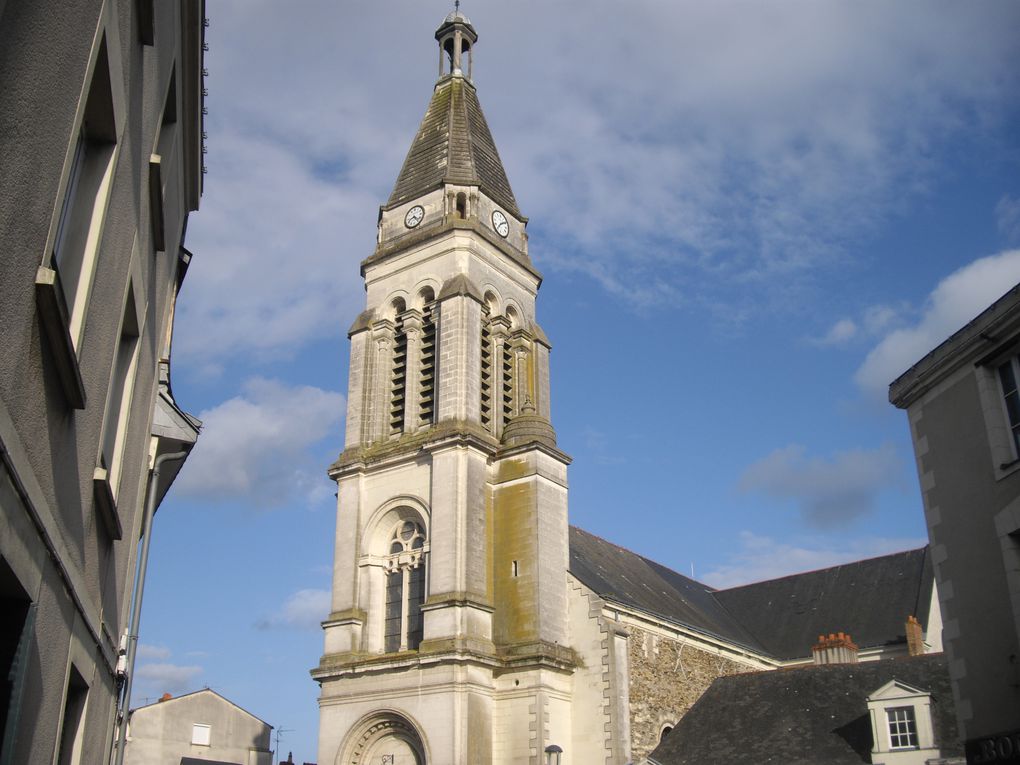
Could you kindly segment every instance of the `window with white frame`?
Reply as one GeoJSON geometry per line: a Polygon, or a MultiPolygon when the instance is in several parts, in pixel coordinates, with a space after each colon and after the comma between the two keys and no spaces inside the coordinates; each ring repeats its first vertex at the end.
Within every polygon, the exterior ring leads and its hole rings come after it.
{"type": "Polygon", "coordinates": [[[896,707],[886,709],[891,749],[913,749],[918,748],[919,744],[914,708],[910,707],[896,707]]]}
{"type": "Polygon", "coordinates": [[[1011,438],[1015,456],[1020,456],[1020,389],[1018,389],[1018,381],[1020,381],[1020,358],[1014,356],[998,366],[998,373],[1008,425],[1011,432],[1011,438]]]}
{"type": "Polygon", "coordinates": [[[391,533],[385,565],[384,651],[389,652],[418,649],[423,637],[423,618],[421,607],[425,599],[427,539],[423,526],[415,520],[407,519],[396,522],[391,533]]]}

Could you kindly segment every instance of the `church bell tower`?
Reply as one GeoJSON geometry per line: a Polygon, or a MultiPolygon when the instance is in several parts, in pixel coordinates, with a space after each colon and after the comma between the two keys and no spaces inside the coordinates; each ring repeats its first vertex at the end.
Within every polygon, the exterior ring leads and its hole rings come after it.
{"type": "Polygon", "coordinates": [[[545,749],[571,741],[571,687],[576,661],[568,624],[567,456],[558,449],[550,419],[549,342],[535,319],[535,301],[542,278],[529,260],[525,217],[520,212],[482,111],[471,75],[477,33],[468,18],[456,10],[438,27],[439,79],[390,197],[380,209],[377,247],[362,264],[367,306],[351,327],[348,404],[344,450],[328,472],[339,487],[331,611],[324,621],[325,651],[312,675],[321,685],[319,761],[323,765],[503,765],[545,762],[545,749]]]}

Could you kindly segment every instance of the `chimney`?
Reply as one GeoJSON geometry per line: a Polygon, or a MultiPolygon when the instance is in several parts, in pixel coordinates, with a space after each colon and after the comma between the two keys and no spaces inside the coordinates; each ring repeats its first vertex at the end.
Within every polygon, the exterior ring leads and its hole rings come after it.
{"type": "Polygon", "coordinates": [[[812,647],[814,661],[815,665],[850,663],[858,663],[858,646],[853,643],[850,636],[842,632],[819,636],[818,643],[812,647]]]}
{"type": "Polygon", "coordinates": [[[909,615],[905,627],[908,652],[910,656],[920,655],[925,653],[923,637],[923,630],[921,625],[914,615],[909,615]]]}
{"type": "Polygon", "coordinates": [[[171,694],[168,692],[166,692],[160,697],[159,702],[163,702],[169,700],[173,698],[171,694]]]}

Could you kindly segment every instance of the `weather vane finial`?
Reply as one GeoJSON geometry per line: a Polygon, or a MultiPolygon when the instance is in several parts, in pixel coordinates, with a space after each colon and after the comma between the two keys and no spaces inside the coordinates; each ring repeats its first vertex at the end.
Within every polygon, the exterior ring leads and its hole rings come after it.
{"type": "Polygon", "coordinates": [[[459,12],[460,4],[460,0],[455,0],[455,12],[459,12]]]}

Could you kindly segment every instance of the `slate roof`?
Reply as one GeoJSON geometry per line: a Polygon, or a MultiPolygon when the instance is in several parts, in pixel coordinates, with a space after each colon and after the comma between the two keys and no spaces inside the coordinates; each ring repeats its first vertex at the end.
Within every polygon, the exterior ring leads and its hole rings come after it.
{"type": "Polygon", "coordinates": [[[739,619],[773,657],[790,659],[807,655],[820,634],[842,631],[847,632],[861,649],[905,642],[905,620],[912,614],[927,626],[933,578],[928,546],[922,548],[715,592],[717,600],[739,619]]]}
{"type": "Polygon", "coordinates": [[[662,765],[731,765],[735,763],[798,765],[854,765],[871,762],[872,739],[866,697],[893,679],[931,693],[935,741],[943,757],[957,757],[964,754],[956,724],[946,659],[941,653],[856,664],[816,665],[719,677],[651,754],[650,761],[662,765]]]}
{"type": "Polygon", "coordinates": [[[570,572],[600,596],[663,618],[759,651],[764,649],[755,639],[718,601],[712,588],[576,527],[570,527],[570,572]]]}
{"type": "Polygon", "coordinates": [[[393,206],[430,192],[447,182],[465,185],[476,185],[506,211],[518,217],[521,215],[477,97],[474,86],[461,77],[451,76],[440,81],[436,86],[430,103],[405,160],[387,206],[393,206]]]}
{"type": "Polygon", "coordinates": [[[570,573],[602,597],[781,660],[808,657],[820,634],[847,631],[861,648],[905,643],[904,625],[909,615],[915,615],[926,626],[933,579],[928,547],[719,591],[573,526],[570,530],[570,573]]]}

